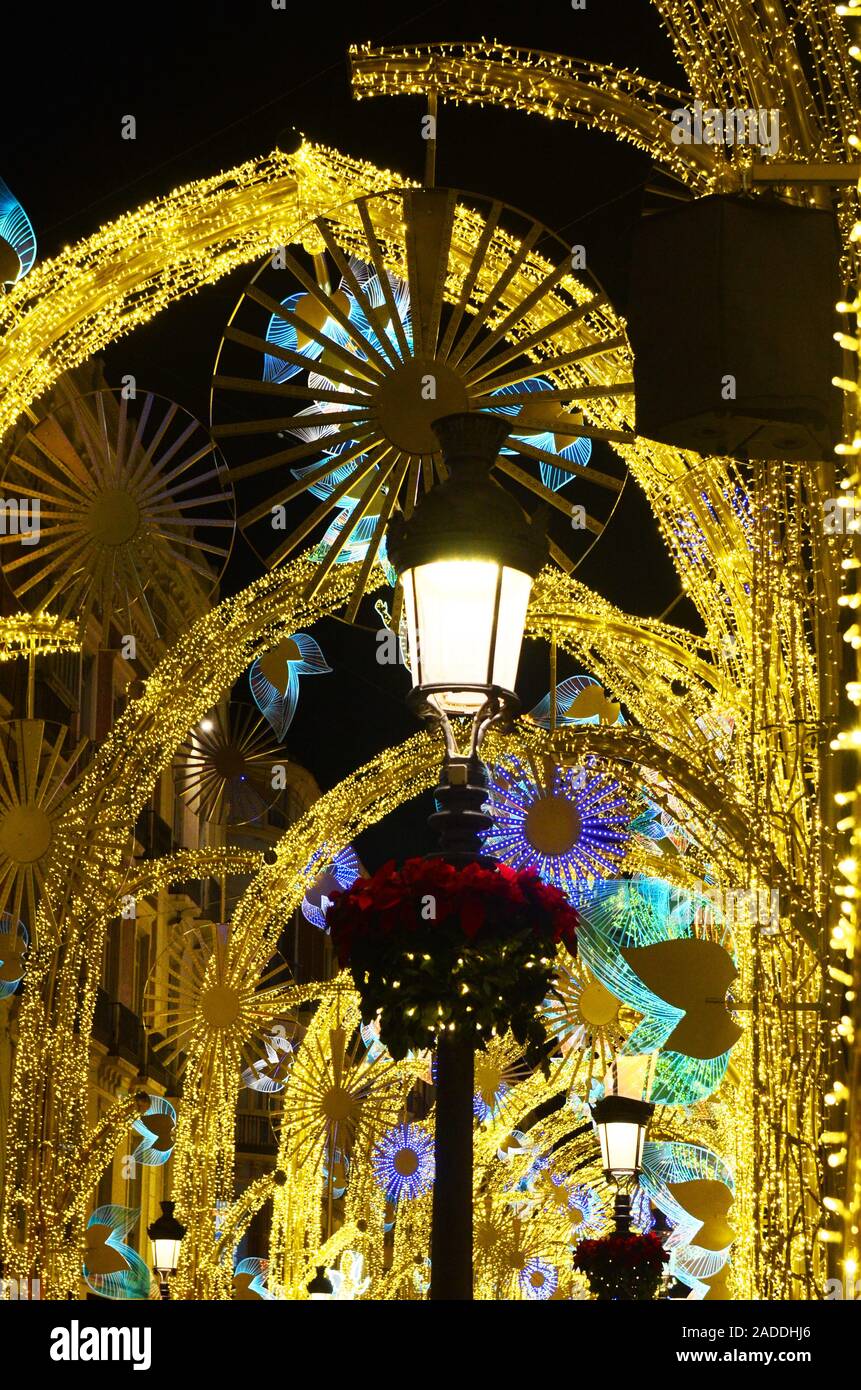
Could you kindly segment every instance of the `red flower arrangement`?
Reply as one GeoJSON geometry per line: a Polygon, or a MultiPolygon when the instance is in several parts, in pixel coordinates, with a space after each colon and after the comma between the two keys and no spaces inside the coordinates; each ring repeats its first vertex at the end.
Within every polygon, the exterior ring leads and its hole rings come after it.
{"type": "Polygon", "coordinates": [[[669,1258],[660,1238],[656,1234],[614,1233],[602,1238],[582,1241],[576,1248],[573,1260],[573,1267],[585,1275],[592,1291],[601,1300],[620,1299],[642,1301],[653,1300],[660,1284],[664,1268],[669,1258]]]}
{"type": "Polygon", "coordinates": [[[460,1037],[479,1045],[493,1032],[511,1027],[515,1036],[538,1060],[545,1038],[535,1012],[548,992],[556,946],[562,943],[575,954],[578,915],[559,890],[542,882],[534,870],[516,871],[501,864],[473,862],[459,868],[443,859],[412,858],[399,869],[392,860],[371,877],[357,880],[348,891],[334,895],[326,919],[340,963],[349,967],[360,994],[365,1022],[381,1013],[381,1033],[393,1057],[403,1057],[409,1049],[427,1048],[441,1029],[456,1026],[460,1037]]]}

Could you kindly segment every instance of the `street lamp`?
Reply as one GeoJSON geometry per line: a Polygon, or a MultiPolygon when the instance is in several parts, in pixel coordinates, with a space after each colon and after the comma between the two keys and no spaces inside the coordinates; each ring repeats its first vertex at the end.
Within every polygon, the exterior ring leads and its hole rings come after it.
{"type": "Polygon", "coordinates": [[[318,1265],[315,1274],[307,1286],[307,1291],[311,1300],[330,1300],[334,1292],[333,1285],[327,1274],[325,1266],[318,1265]]]}
{"type": "Polygon", "coordinates": [[[160,1283],[162,1299],[170,1298],[168,1280],[175,1274],[178,1267],[181,1242],[186,1233],[186,1229],[174,1216],[174,1201],[161,1201],[162,1214],[146,1230],[152,1244],[153,1266],[160,1283]]]}
{"type": "MultiPolygon", "coordinates": [[[[409,518],[396,520],[388,530],[387,551],[402,586],[413,688],[408,702],[419,715],[442,725],[446,754],[429,825],[438,833],[441,855],[456,866],[483,859],[481,841],[493,822],[485,807],[489,779],[478,754],[487,729],[519,708],[514,690],[532,581],[548,555],[542,526],[527,519],[514,499],[489,474],[510,429],[504,418],[476,411],[445,416],[432,424],[443,454],[446,480],[426,494],[409,518]],[[462,755],[452,718],[472,717],[468,751],[462,755]]],[[[473,1050],[453,1032],[443,1031],[437,1041],[436,1073],[435,1174],[431,1247],[431,1300],[472,1299],[473,1050]]]]}
{"type": "Polygon", "coordinates": [[[516,708],[515,683],[532,581],[547,557],[546,539],[540,526],[527,520],[517,502],[488,474],[509,432],[509,422],[498,416],[473,411],[445,416],[432,424],[441,446],[448,478],[424,497],[409,519],[393,522],[387,541],[388,553],[402,584],[413,689],[412,702],[419,712],[431,716],[478,715],[489,703],[499,708],[516,708]]]}
{"type": "Polygon", "coordinates": [[[611,1093],[592,1105],[592,1112],[601,1148],[602,1166],[607,1176],[615,1182],[635,1180],[640,1170],[646,1131],[654,1108],[649,1102],[611,1093]]]}
{"type": "Polygon", "coordinates": [[[641,1168],[646,1133],[655,1107],[648,1099],[654,1077],[656,1054],[645,1056],[620,1057],[614,1062],[605,1079],[605,1094],[590,1107],[600,1145],[602,1166],[607,1177],[617,1188],[614,1211],[617,1231],[625,1234],[630,1228],[631,1190],[635,1184],[641,1168]]]}

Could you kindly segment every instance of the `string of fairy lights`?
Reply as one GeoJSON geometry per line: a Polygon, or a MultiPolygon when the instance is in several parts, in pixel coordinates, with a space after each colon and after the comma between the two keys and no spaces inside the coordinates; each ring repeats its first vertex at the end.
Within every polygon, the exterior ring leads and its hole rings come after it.
{"type": "MultiPolygon", "coordinates": [[[[861,907],[861,735],[857,716],[861,701],[861,630],[857,616],[861,603],[861,587],[858,576],[861,565],[857,551],[856,491],[861,483],[861,331],[861,281],[850,298],[836,305],[841,325],[835,336],[855,369],[834,381],[844,393],[846,404],[846,435],[837,452],[845,462],[846,474],[841,483],[848,519],[847,544],[841,566],[847,578],[847,592],[839,599],[849,618],[842,633],[846,653],[845,670],[853,660],[855,668],[845,687],[845,706],[849,711],[831,744],[841,757],[845,779],[834,795],[839,817],[836,827],[842,851],[834,887],[828,972],[842,1001],[832,1020],[839,1045],[826,1094],[828,1125],[825,1137],[832,1180],[824,1200],[827,1215],[819,1237],[836,1256],[834,1267],[844,1299],[855,1298],[861,1260],[861,1105],[857,1091],[861,1081],[861,953],[858,948],[861,907]]],[[[835,8],[849,38],[849,55],[857,63],[861,62],[861,3],[851,0],[835,8]]],[[[861,223],[855,222],[851,235],[856,244],[861,242],[861,223]]],[[[857,150],[861,143],[857,134],[850,143],[857,150]]]]}

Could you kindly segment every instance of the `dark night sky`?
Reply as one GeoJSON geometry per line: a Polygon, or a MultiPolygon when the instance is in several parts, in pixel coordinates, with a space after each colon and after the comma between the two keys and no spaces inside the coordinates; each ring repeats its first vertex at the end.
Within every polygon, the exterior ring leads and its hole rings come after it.
{"type": "MultiPolygon", "coordinates": [[[[348,44],[489,38],[632,68],[682,87],[686,84],[649,0],[589,0],[581,12],[564,0],[490,4],[449,0],[427,5],[372,3],[345,14],[333,6],[292,4],[277,12],[268,0],[212,0],[207,4],[148,2],[144,5],[41,5],[30,13],[26,63],[16,68],[20,89],[7,95],[0,172],[31,215],[43,259],[145,199],[269,150],[287,127],[415,178],[421,174],[424,146],[419,137],[420,101],[393,98],[355,103],[349,89],[348,44]],[[136,115],[137,140],[120,139],[121,118],[136,115]]],[[[651,168],[642,153],[599,134],[492,109],[445,107],[441,114],[437,182],[501,198],[531,213],[566,238],[585,244],[590,268],[623,310],[630,240],[651,168]]],[[[336,674],[303,682],[298,713],[288,736],[288,752],[311,768],[324,788],[417,727],[403,705],[407,675],[376,665],[371,635],[328,620],[315,632],[336,674]]],[[[245,270],[177,307],[106,354],[105,371],[112,385],[131,370],[142,387],[161,392],[207,420],[210,375],[225,322],[251,272],[245,270]]],[[[679,584],[659,541],[654,520],[635,486],[628,485],[613,521],[578,576],[630,611],[657,616],[677,597],[679,584]]],[[[359,849],[371,867],[384,857],[427,849],[423,807],[413,807],[364,837],[359,849]]],[[[549,687],[546,656],[530,645],[521,668],[521,694],[528,709],[549,687]]],[[[225,592],[249,581],[260,569],[240,538],[226,578],[225,592]]],[[[672,613],[677,622],[689,611],[683,602],[672,613]]]]}

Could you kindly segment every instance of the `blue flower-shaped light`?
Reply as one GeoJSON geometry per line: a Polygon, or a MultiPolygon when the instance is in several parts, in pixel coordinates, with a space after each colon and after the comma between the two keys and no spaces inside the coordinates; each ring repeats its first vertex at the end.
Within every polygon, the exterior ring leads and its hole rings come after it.
{"type": "Polygon", "coordinates": [[[551,1299],[558,1288],[559,1277],[557,1268],[542,1257],[532,1256],[525,1264],[518,1274],[518,1283],[523,1296],[529,1300],[545,1301],[551,1299]]]}
{"type": "Polygon", "coordinates": [[[568,1207],[572,1218],[571,1237],[572,1243],[578,1243],[582,1240],[597,1238],[604,1233],[608,1223],[605,1202],[594,1188],[586,1184],[577,1184],[569,1190],[568,1207]]]}
{"type": "Polygon", "coordinates": [[[493,769],[489,795],[495,824],[485,839],[485,850],[517,870],[534,866],[544,880],[575,896],[588,882],[615,874],[629,842],[627,805],[618,783],[604,772],[587,765],[581,768],[553,768],[546,785],[539,785],[515,756],[511,755],[493,769]]]}
{"type": "Polygon", "coordinates": [[[432,1136],[416,1124],[398,1124],[385,1134],[374,1149],[372,1156],[372,1164],[376,1182],[385,1195],[387,1201],[393,1204],[405,1199],[411,1200],[428,1192],[433,1184],[435,1173],[434,1142],[432,1136]]]}
{"type": "MultiPolygon", "coordinates": [[[[549,420],[547,429],[543,431],[534,430],[522,434],[513,429],[512,434],[514,438],[541,451],[582,467],[588,464],[592,453],[592,441],[587,437],[568,437],[568,442],[560,444],[549,420]]],[[[522,382],[504,386],[492,394],[497,397],[513,394],[519,398],[518,404],[510,406],[500,405],[499,414],[514,416],[519,414],[522,406],[529,415],[529,400],[524,401],[524,392],[531,393],[554,390],[554,383],[540,376],[534,376],[522,382]]],[[[571,472],[543,459],[539,464],[541,480],[551,491],[558,491],[573,478],[571,472]]],[[[515,453],[510,449],[503,449],[503,453],[515,453]]],[[[539,410],[544,403],[538,403],[539,410]]]]}
{"type": "Polygon", "coordinates": [[[330,673],[332,668],[328,666],[318,643],[307,634],[295,633],[252,664],[249,674],[251,692],[257,706],[272,728],[278,740],[283,741],[294,717],[298,703],[300,676],[330,673]]]}

